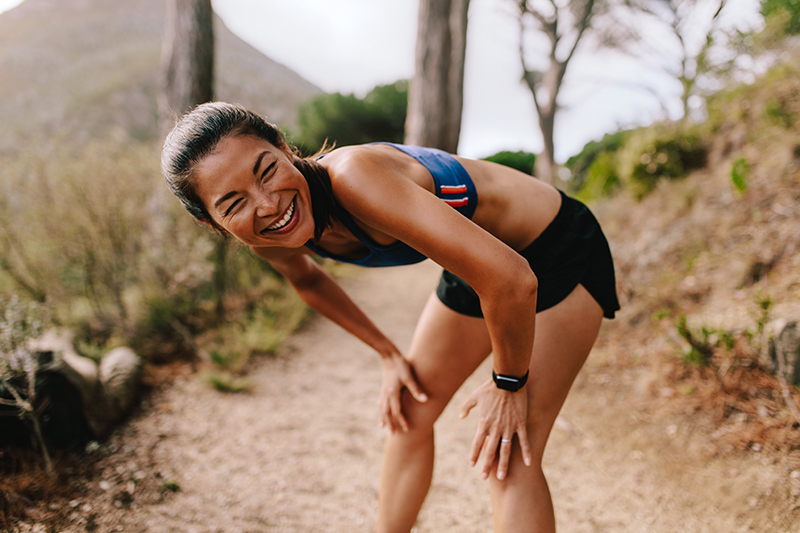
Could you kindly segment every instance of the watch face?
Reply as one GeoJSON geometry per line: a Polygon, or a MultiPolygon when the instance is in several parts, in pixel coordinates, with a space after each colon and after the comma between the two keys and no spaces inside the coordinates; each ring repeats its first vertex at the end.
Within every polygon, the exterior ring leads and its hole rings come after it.
{"type": "Polygon", "coordinates": [[[498,375],[493,370],[492,376],[497,387],[501,389],[513,392],[517,391],[525,385],[529,374],[528,372],[520,378],[512,376],[502,375],[498,375]]]}

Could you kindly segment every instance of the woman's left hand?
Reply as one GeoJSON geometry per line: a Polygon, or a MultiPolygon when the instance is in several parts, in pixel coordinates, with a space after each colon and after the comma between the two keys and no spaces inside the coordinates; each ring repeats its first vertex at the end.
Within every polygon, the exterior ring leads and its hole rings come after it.
{"type": "Polygon", "coordinates": [[[480,416],[476,433],[470,453],[470,463],[473,467],[483,454],[482,479],[488,478],[492,465],[497,462],[496,476],[500,481],[507,476],[512,446],[512,439],[516,433],[521,449],[524,463],[529,466],[532,460],[530,446],[527,434],[527,395],[524,388],[514,393],[497,388],[492,380],[489,380],[473,392],[461,408],[461,418],[465,418],[473,407],[478,407],[480,416]]]}

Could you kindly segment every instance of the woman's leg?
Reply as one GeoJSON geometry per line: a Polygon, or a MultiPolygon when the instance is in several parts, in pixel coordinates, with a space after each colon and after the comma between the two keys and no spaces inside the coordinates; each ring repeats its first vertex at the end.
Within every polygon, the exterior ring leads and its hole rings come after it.
{"type": "Polygon", "coordinates": [[[550,533],[555,531],[555,523],[549,490],[541,468],[541,460],[551,429],[578,372],[583,365],[596,338],[602,318],[602,308],[580,284],[567,298],[555,306],[538,314],[536,320],[536,333],[530,367],[530,376],[526,388],[528,396],[528,431],[534,463],[529,467],[524,465],[518,443],[515,436],[508,474],[505,480],[499,481],[492,475],[490,480],[495,532],[527,532],[550,533]]]}
{"type": "Polygon", "coordinates": [[[424,404],[417,402],[406,392],[403,397],[403,411],[409,424],[409,431],[392,433],[387,439],[381,477],[377,531],[382,532],[408,532],[412,527],[429,488],[433,469],[434,448],[433,425],[456,391],[490,353],[491,342],[483,319],[461,315],[444,306],[433,294],[429,299],[419,321],[407,356],[413,366],[418,381],[429,398],[424,404]]]}

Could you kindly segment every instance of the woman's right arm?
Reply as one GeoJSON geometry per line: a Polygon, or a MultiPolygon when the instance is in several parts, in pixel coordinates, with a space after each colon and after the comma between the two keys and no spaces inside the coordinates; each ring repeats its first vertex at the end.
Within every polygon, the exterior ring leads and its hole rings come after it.
{"type": "Polygon", "coordinates": [[[388,425],[392,430],[399,429],[407,430],[407,424],[400,408],[400,392],[403,387],[407,388],[415,399],[424,403],[427,398],[414,377],[410,367],[400,351],[350,298],[336,281],[308,255],[298,251],[273,248],[253,248],[255,253],[269,262],[279,273],[283,275],[307,305],[358,338],[378,352],[384,362],[384,380],[380,403],[382,425],[388,425]]]}

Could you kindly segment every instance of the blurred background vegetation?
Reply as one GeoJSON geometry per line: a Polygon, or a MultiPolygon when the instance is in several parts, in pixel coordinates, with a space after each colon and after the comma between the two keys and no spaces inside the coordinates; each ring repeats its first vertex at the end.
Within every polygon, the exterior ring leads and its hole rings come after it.
{"type": "MultiPolygon", "coordinates": [[[[244,367],[249,354],[274,351],[282,334],[269,331],[290,331],[303,321],[303,307],[274,273],[246,249],[229,243],[221,255],[218,237],[197,226],[164,190],[159,169],[157,75],[164,22],[162,0],[29,0],[0,17],[0,106],[3,118],[0,143],[0,295],[7,300],[15,296],[49,305],[54,323],[75,329],[83,353],[98,354],[116,344],[129,344],[150,361],[160,363],[203,356],[237,373],[244,367]]],[[[585,200],[596,200],[621,191],[642,199],[663,180],[678,180],[708,164],[714,138],[722,131],[735,131],[746,115],[751,127],[741,135],[753,136],[755,129],[788,139],[798,149],[798,4],[796,0],[763,0],[764,28],[726,41],[737,54],[748,53],[758,63],[772,65],[767,74],[753,84],[739,83],[730,71],[718,74],[725,87],[705,94],[702,119],[670,121],[612,133],[588,145],[564,164],[569,177],[558,185],[585,200]]],[[[307,155],[316,152],[326,140],[339,146],[374,141],[403,142],[409,91],[407,80],[376,87],[365,96],[324,93],[283,66],[276,64],[234,36],[215,17],[216,77],[214,98],[239,102],[278,123],[307,155]]],[[[533,153],[504,151],[486,158],[531,173],[537,157],[533,153]]],[[[731,170],[731,181],[740,192],[747,189],[750,164],[744,155],[731,170]]]]}

